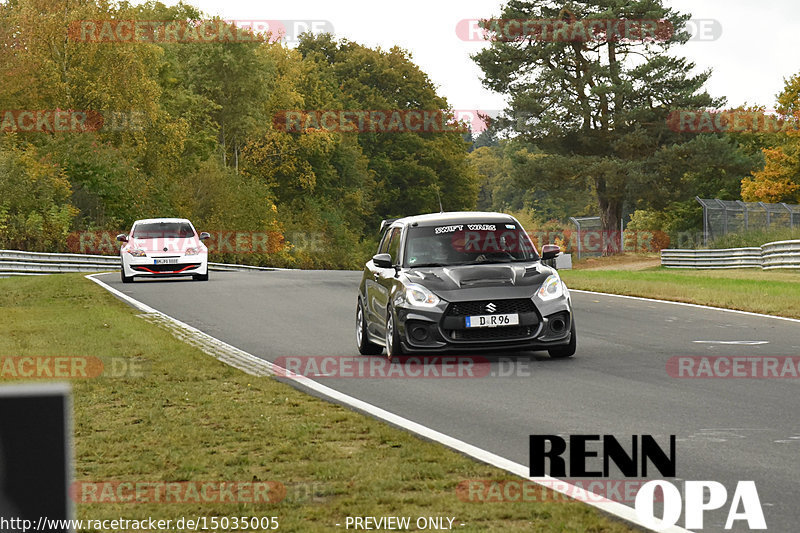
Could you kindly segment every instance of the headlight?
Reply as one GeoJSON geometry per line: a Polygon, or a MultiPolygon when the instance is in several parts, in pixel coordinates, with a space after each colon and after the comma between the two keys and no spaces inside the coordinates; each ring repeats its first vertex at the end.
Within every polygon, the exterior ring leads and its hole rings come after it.
{"type": "Polygon", "coordinates": [[[544,301],[547,301],[562,297],[564,294],[564,286],[558,275],[550,275],[541,286],[537,293],[540,299],[544,301]]]}
{"type": "Polygon", "coordinates": [[[146,253],[144,250],[138,249],[128,249],[127,252],[128,253],[134,257],[146,257],[146,253]]]}
{"type": "Polygon", "coordinates": [[[200,253],[200,248],[198,247],[189,247],[191,248],[187,248],[184,252],[185,256],[189,256],[196,255],[200,253]]]}
{"type": "Polygon", "coordinates": [[[413,305],[423,307],[434,307],[439,303],[440,299],[424,286],[416,284],[411,284],[406,287],[405,297],[407,302],[413,305]]]}

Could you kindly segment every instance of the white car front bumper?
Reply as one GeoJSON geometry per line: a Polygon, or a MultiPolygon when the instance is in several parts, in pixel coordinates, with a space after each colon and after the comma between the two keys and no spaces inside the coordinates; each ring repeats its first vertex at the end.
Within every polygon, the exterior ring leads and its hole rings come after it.
{"type": "Polygon", "coordinates": [[[121,252],[121,261],[123,273],[126,277],[162,277],[204,275],[208,274],[208,253],[203,253],[188,255],[173,252],[163,253],[148,253],[143,257],[135,257],[126,252],[121,252]]]}

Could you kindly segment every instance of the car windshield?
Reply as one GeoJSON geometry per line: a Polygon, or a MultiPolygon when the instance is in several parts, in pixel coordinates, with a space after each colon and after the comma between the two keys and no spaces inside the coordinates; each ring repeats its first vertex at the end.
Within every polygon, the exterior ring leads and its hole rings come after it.
{"type": "Polygon", "coordinates": [[[155,223],[145,223],[136,225],[133,231],[132,238],[137,239],[151,239],[174,238],[189,238],[194,237],[195,233],[191,225],[184,222],[157,222],[155,223]]]}
{"type": "Polygon", "coordinates": [[[534,261],[539,259],[534,246],[521,226],[513,221],[495,222],[484,223],[445,224],[425,227],[413,226],[409,228],[404,261],[406,267],[441,266],[487,263],[524,262],[534,261]]]}

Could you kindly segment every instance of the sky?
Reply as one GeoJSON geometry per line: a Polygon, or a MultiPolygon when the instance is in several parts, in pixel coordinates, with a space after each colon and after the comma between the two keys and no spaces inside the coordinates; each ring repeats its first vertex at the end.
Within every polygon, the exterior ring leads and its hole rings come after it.
{"type": "MultiPolygon", "coordinates": [[[[413,59],[429,76],[454,109],[491,111],[505,108],[505,97],[482,87],[481,71],[469,57],[487,44],[462,40],[455,31],[459,21],[498,16],[504,0],[406,0],[399,2],[364,0],[294,0],[287,2],[256,0],[185,0],[209,15],[218,15],[226,19],[244,20],[319,21],[319,27],[332,27],[337,37],[387,49],[397,45],[409,51],[413,59]]],[[[796,33],[800,25],[800,12],[794,0],[667,0],[667,5],[681,12],[692,14],[698,38],[675,51],[697,64],[698,70],[713,69],[713,74],[706,87],[713,97],[726,96],[728,106],[734,107],[745,103],[773,108],[787,78],[800,72],[800,62],[796,33]]],[[[178,2],[170,1],[163,2],[172,5],[178,2]]]]}

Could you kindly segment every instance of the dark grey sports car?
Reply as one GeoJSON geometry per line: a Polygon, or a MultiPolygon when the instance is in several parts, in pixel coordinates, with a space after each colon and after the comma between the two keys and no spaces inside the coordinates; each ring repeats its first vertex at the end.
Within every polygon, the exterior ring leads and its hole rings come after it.
{"type": "Polygon", "coordinates": [[[385,346],[389,358],[407,353],[478,350],[547,350],[552,358],[570,357],[576,352],[576,334],[569,291],[555,270],[543,264],[541,259],[553,259],[559,252],[558,246],[544,245],[542,258],[515,217],[498,213],[459,212],[423,215],[384,221],[378,252],[366,265],[360,285],[356,314],[356,340],[361,354],[380,354],[385,346]]]}

